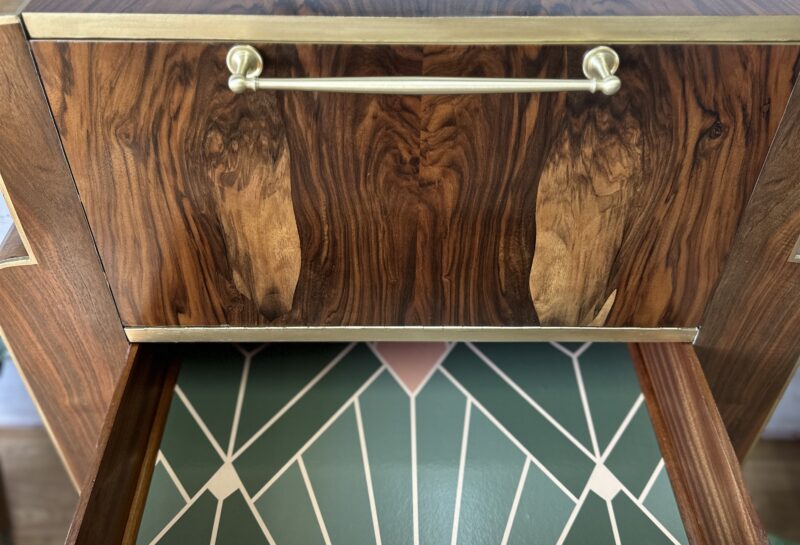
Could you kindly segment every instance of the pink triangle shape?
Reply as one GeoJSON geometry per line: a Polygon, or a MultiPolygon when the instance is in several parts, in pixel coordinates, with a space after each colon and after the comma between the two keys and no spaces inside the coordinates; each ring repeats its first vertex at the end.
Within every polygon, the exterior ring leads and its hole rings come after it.
{"type": "Polygon", "coordinates": [[[376,349],[390,368],[413,395],[417,390],[447,349],[447,344],[443,342],[382,342],[376,344],[376,349]]]}

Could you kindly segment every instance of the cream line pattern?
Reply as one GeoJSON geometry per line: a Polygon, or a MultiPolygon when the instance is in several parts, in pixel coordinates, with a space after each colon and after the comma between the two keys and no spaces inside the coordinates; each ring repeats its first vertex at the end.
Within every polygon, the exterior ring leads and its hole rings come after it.
{"type": "Polygon", "coordinates": [[[685,533],[625,345],[581,343],[408,343],[389,347],[384,344],[278,344],[230,348],[225,357],[199,350],[184,358],[164,436],[191,438],[186,445],[159,452],[137,544],[164,545],[192,542],[291,545],[441,545],[521,545],[636,544],[636,535],[656,544],[687,545],[685,533]],[[219,433],[218,415],[230,415],[229,429],[219,433]],[[212,475],[203,486],[188,487],[199,475],[212,475]],[[226,373],[214,372],[225,364],[226,373]]]}

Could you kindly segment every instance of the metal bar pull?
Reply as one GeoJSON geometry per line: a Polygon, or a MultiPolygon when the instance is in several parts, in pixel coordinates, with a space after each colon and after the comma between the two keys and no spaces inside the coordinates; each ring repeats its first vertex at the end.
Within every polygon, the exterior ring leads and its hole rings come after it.
{"type": "Polygon", "coordinates": [[[334,77],[312,78],[260,78],[263,68],[263,59],[256,49],[248,45],[237,45],[231,48],[227,56],[227,65],[231,73],[228,82],[229,88],[236,94],[250,90],[282,90],[382,94],[427,95],[554,92],[573,91],[595,92],[599,91],[609,96],[618,92],[622,81],[614,75],[619,65],[619,57],[615,51],[603,45],[585,52],[583,59],[583,71],[586,79],[465,78],[451,77],[334,77]]]}

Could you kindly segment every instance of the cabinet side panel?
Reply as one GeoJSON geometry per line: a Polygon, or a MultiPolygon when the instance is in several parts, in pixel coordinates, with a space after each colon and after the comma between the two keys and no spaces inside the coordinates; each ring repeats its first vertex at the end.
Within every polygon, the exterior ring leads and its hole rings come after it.
{"type": "Polygon", "coordinates": [[[800,172],[797,167],[797,159],[800,155],[800,86],[796,86],[747,208],[725,271],[711,302],[706,310],[696,349],[738,456],[742,459],[756,440],[797,366],[800,355],[800,264],[792,261],[800,228],[800,172]]]}
{"type": "Polygon", "coordinates": [[[99,435],[117,380],[126,360],[128,345],[72,178],[22,29],[18,23],[0,26],[0,117],[0,173],[21,225],[24,229],[38,263],[0,270],[0,328],[40,409],[74,482],[82,483],[93,459],[99,435]]]}

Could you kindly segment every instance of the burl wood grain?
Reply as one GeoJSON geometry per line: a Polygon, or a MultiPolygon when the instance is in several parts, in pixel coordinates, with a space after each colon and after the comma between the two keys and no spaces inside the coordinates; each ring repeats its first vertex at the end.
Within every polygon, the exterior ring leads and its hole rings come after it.
{"type": "Polygon", "coordinates": [[[792,0],[676,0],[672,1],[632,0],[506,0],[314,0],[174,0],[167,2],[154,0],[32,0],[26,11],[82,12],[95,13],[214,13],[276,15],[383,16],[478,16],[601,15],[731,15],[800,14],[800,6],[792,0]]]}
{"type": "Polygon", "coordinates": [[[0,269],[0,327],[57,443],[74,481],[81,482],[87,475],[111,398],[126,359],[128,345],[107,284],[78,195],[64,156],[24,33],[19,24],[0,25],[0,165],[0,174],[38,264],[0,269]]]}
{"type": "Polygon", "coordinates": [[[628,68],[620,96],[613,101],[587,95],[567,95],[563,116],[552,116],[557,141],[545,152],[549,160],[540,178],[536,212],[537,242],[530,277],[535,306],[543,323],[562,325],[583,324],[696,325],[725,260],[741,211],[749,196],[791,87],[796,50],[749,47],[661,47],[625,50],[624,58],[628,68]]]}
{"type": "MultiPolygon", "coordinates": [[[[121,314],[157,316],[169,323],[184,323],[202,316],[211,323],[250,323],[273,319],[290,311],[300,266],[298,233],[292,205],[289,175],[290,153],[274,93],[259,93],[240,98],[215,86],[224,67],[220,52],[198,44],[174,48],[143,46],[116,48],[118,54],[75,56],[63,76],[64,86],[80,85],[91,72],[105,80],[86,97],[86,116],[79,114],[62,127],[62,138],[73,143],[69,158],[83,179],[101,180],[105,189],[85,195],[110,276],[127,284],[116,293],[121,314]],[[91,142],[84,141],[87,134],[101,137],[91,142]],[[116,148],[113,154],[105,154],[107,144],[116,148]]],[[[53,95],[54,105],[60,111],[69,107],[64,98],[53,95]]]]}
{"type": "Polygon", "coordinates": [[[646,402],[689,540],[692,545],[768,545],[768,541],[744,484],[739,465],[700,365],[691,345],[685,344],[654,343],[631,345],[631,350],[646,402]]]}
{"type": "Polygon", "coordinates": [[[800,173],[797,168],[800,155],[800,86],[796,86],[747,208],[727,265],[715,294],[705,313],[697,343],[697,351],[738,456],[743,458],[757,439],[800,361],[800,263],[790,262],[800,228],[800,173]]]}
{"type": "MultiPolygon", "coordinates": [[[[292,163],[284,126],[274,93],[264,93],[253,101],[261,115],[249,115],[241,109],[240,101],[228,94],[214,93],[194,95],[191,80],[171,88],[170,102],[184,104],[192,111],[185,116],[192,122],[184,136],[186,148],[200,152],[196,159],[185,163],[187,177],[201,184],[192,184],[186,188],[202,192],[189,201],[218,205],[218,209],[206,211],[209,219],[218,218],[219,236],[208,241],[215,254],[224,254],[233,289],[255,305],[258,314],[270,320],[287,313],[291,308],[300,268],[299,237],[292,202],[289,167],[292,163]]],[[[160,129],[164,138],[174,131],[169,119],[161,118],[160,125],[132,125],[137,140],[147,138],[143,130],[160,129]]],[[[215,81],[220,68],[213,58],[202,58],[196,78],[215,81]]],[[[173,69],[180,70],[181,60],[155,57],[154,61],[165,68],[164,77],[169,81],[173,69]]],[[[157,169],[184,167],[163,163],[151,165],[157,169]]]]}
{"type": "MultiPolygon", "coordinates": [[[[621,46],[623,90],[613,98],[579,93],[417,97],[298,93],[232,95],[226,86],[225,44],[35,42],[37,59],[115,297],[125,325],[520,325],[696,326],[718,279],[744,207],[791,90],[798,46],[621,46]],[[252,201],[280,187],[273,200],[252,201]]],[[[444,47],[270,46],[261,46],[269,75],[304,76],[431,75],[489,77],[579,77],[583,47],[444,47]]]]}

